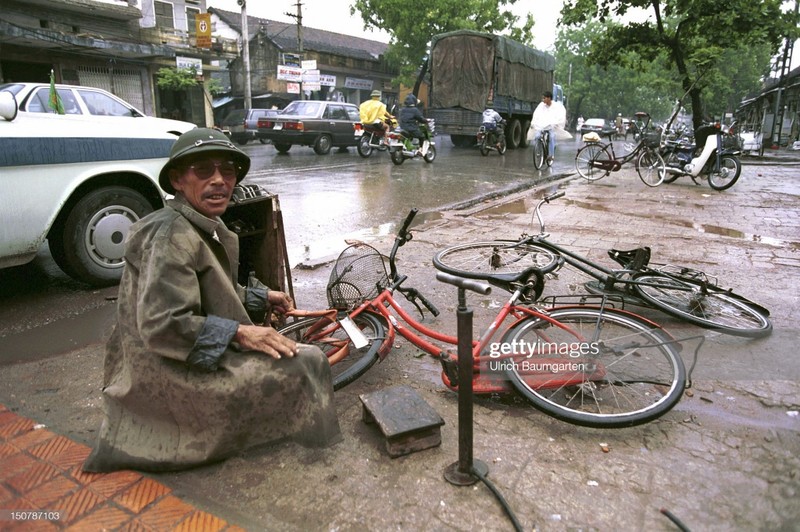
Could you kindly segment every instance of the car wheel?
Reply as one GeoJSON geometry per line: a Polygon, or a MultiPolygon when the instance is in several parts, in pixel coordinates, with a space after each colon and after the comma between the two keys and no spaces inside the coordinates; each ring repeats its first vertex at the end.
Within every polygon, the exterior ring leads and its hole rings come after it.
{"type": "Polygon", "coordinates": [[[139,193],[126,187],[104,187],[91,192],[81,199],[72,209],[62,227],[56,227],[54,232],[49,238],[49,244],[54,260],[60,265],[63,261],[65,273],[77,279],[94,286],[108,286],[119,282],[124,264],[124,241],[132,224],[153,211],[153,206],[139,193]]]}
{"type": "Polygon", "coordinates": [[[313,148],[315,152],[319,155],[325,155],[329,153],[331,149],[332,145],[332,140],[329,135],[323,134],[318,137],[315,142],[313,148]]]}
{"type": "Polygon", "coordinates": [[[246,145],[248,143],[248,139],[240,139],[239,141],[238,139],[238,144],[242,145],[246,145]]]}
{"type": "Polygon", "coordinates": [[[258,140],[261,142],[259,143],[263,144],[267,144],[269,140],[262,138],[258,140]]]}
{"type": "Polygon", "coordinates": [[[292,145],[291,144],[281,143],[274,143],[274,145],[277,151],[282,154],[288,153],[292,145]]]}

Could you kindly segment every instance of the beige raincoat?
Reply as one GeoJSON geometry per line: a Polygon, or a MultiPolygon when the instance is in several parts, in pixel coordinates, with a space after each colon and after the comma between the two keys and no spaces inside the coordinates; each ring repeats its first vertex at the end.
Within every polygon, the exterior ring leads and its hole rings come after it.
{"type": "Polygon", "coordinates": [[[237,284],[238,238],[221,221],[205,218],[179,197],[132,226],[126,246],[126,264],[119,291],[117,324],[107,345],[104,372],[105,415],[95,448],[84,465],[84,470],[93,472],[129,469],[156,471],[177,470],[220,460],[249,447],[288,438],[307,445],[327,445],[341,439],[335,411],[329,364],[319,349],[301,345],[298,356],[277,360],[260,353],[238,351],[232,340],[240,323],[252,324],[245,307],[263,313],[266,303],[266,287],[258,283],[245,289],[237,284]]]}

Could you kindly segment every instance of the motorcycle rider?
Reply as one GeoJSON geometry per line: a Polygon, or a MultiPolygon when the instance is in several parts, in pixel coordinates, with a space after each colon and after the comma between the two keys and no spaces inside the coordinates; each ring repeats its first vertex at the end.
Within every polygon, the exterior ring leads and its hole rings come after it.
{"type": "Polygon", "coordinates": [[[534,129],[534,141],[538,141],[541,136],[543,130],[550,130],[548,150],[548,164],[552,163],[554,155],[556,137],[554,129],[563,129],[566,122],[566,110],[560,102],[552,101],[552,91],[545,91],[541,102],[534,111],[532,119],[532,126],[534,129]]]}
{"type": "Polygon", "coordinates": [[[491,107],[489,107],[482,113],[482,124],[484,128],[490,136],[491,144],[495,144],[499,150],[499,144],[496,133],[498,128],[503,120],[502,116],[491,107]]]}
{"type": "Polygon", "coordinates": [[[420,150],[422,157],[426,154],[429,146],[429,142],[426,135],[419,129],[418,124],[427,124],[427,121],[421,111],[416,107],[417,99],[414,94],[408,94],[404,101],[404,105],[400,110],[398,114],[398,120],[400,128],[404,131],[406,136],[411,139],[416,138],[420,141],[420,150]]]}
{"type": "MultiPolygon", "coordinates": [[[[362,103],[359,108],[360,121],[366,126],[383,129],[385,134],[389,128],[388,120],[395,118],[387,111],[386,105],[380,99],[381,93],[378,89],[371,92],[371,99],[362,103]]],[[[385,138],[380,142],[385,143],[385,138]]]]}

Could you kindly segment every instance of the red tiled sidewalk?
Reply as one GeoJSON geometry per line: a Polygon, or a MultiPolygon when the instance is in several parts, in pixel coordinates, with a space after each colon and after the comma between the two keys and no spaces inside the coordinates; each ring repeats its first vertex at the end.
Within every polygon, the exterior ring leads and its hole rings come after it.
{"type": "Polygon", "coordinates": [[[137,472],[123,471],[105,474],[90,474],[81,471],[81,466],[91,449],[43,428],[37,428],[35,422],[9,411],[4,405],[0,405],[0,531],[38,531],[61,530],[94,532],[98,530],[141,531],[153,530],[196,531],[239,531],[243,530],[215,516],[197,509],[171,494],[171,489],[137,472]],[[8,510],[40,510],[59,513],[60,520],[34,520],[14,521],[8,510]]]}

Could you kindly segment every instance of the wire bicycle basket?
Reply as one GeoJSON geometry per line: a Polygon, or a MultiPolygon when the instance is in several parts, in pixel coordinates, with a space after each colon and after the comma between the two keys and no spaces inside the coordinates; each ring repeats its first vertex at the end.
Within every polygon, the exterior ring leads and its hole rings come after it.
{"type": "Polygon", "coordinates": [[[358,243],[348,247],[340,254],[335,263],[327,285],[328,306],[341,310],[350,310],[362,302],[375,297],[389,285],[389,279],[386,269],[384,259],[378,250],[366,244],[358,243]]]}

